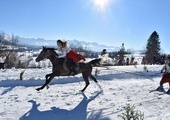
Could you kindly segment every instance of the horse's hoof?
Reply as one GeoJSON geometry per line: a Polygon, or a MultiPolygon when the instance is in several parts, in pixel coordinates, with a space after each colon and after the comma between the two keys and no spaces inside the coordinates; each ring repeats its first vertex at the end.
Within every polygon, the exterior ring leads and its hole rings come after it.
{"type": "Polygon", "coordinates": [[[38,91],[40,91],[40,88],[35,89],[38,91]]]}
{"type": "Polygon", "coordinates": [[[46,88],[49,89],[49,86],[47,84],[46,88]]]}
{"type": "Polygon", "coordinates": [[[79,90],[80,93],[84,93],[84,90],[79,90]]]}

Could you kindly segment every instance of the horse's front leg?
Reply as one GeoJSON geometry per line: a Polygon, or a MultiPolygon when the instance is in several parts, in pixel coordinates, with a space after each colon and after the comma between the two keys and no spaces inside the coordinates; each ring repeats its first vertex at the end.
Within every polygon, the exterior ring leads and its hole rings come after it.
{"type": "MultiPolygon", "coordinates": [[[[48,74],[45,76],[46,80],[46,82],[52,73],[50,74],[48,74]]],[[[47,85],[46,87],[48,90],[49,86],[49,85],[47,85]]]]}
{"type": "Polygon", "coordinates": [[[52,79],[57,75],[53,73],[51,74],[49,74],[49,80],[48,78],[43,86],[36,89],[37,91],[42,90],[45,86],[49,86],[48,85],[52,79]]]}
{"type": "Polygon", "coordinates": [[[51,77],[49,76],[53,73],[49,74],[48,73],[45,77],[47,81],[48,77],[51,77]]]}

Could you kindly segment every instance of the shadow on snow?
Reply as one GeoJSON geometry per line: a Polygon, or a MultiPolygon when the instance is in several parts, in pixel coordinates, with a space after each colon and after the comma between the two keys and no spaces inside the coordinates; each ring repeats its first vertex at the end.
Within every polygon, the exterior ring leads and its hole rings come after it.
{"type": "Polygon", "coordinates": [[[38,106],[40,106],[40,104],[37,104],[36,101],[32,100],[28,101],[28,102],[32,103],[32,108],[21,117],[20,120],[36,120],[40,119],[47,120],[100,120],[109,120],[111,119],[102,116],[102,110],[97,111],[99,112],[94,112],[92,111],[88,116],[87,109],[88,104],[101,94],[101,91],[94,96],[88,99],[87,99],[86,95],[82,93],[83,97],[82,101],[73,109],[71,110],[62,109],[55,107],[51,107],[51,109],[50,110],[42,111],[38,110],[38,106]]]}
{"type": "MultiPolygon", "coordinates": [[[[105,75],[100,75],[100,74],[96,77],[99,81],[102,80],[107,81],[117,79],[121,80],[126,79],[140,79],[138,80],[148,79],[152,81],[154,81],[154,78],[159,77],[161,77],[161,74],[158,74],[157,72],[153,72],[145,73],[147,72],[142,72],[132,71],[134,72],[129,72],[113,73],[105,75]]],[[[36,86],[40,86],[44,84],[45,83],[45,79],[31,79],[20,81],[18,78],[17,80],[11,79],[7,79],[5,80],[1,80],[0,83],[0,87],[7,87],[1,94],[1,95],[5,94],[10,91],[14,88],[18,86],[31,87],[36,86]]],[[[57,79],[57,77],[52,80],[50,84],[51,85],[57,84],[61,84],[74,83],[82,81],[83,83],[83,79],[82,77],[78,77],[74,76],[76,77],[64,77],[60,78],[59,76],[57,79]]]]}

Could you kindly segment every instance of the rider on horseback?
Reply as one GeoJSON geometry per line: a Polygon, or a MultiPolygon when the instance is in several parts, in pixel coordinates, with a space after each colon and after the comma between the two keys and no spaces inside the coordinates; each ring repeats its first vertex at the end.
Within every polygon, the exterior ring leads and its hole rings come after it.
{"type": "Polygon", "coordinates": [[[62,55],[61,53],[58,57],[60,58],[65,57],[67,58],[66,66],[67,64],[67,67],[70,69],[69,76],[73,71],[74,75],[78,73],[76,72],[75,68],[76,64],[75,63],[80,61],[81,59],[85,61],[85,59],[82,55],[78,54],[76,51],[71,50],[71,48],[69,46],[67,41],[63,42],[63,41],[59,39],[58,41],[57,39],[57,45],[59,46],[62,53],[62,55]]]}

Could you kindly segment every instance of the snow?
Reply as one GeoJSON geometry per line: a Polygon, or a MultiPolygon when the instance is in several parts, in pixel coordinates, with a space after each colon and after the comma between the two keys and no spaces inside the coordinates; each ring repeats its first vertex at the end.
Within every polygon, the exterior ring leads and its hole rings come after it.
{"type": "MultiPolygon", "coordinates": [[[[27,69],[23,75],[23,80],[21,81],[19,77],[21,72],[25,69],[14,69],[1,70],[0,73],[0,120],[122,120],[117,116],[124,112],[124,107],[128,104],[134,105],[137,111],[138,110],[145,114],[144,115],[145,120],[166,120],[170,119],[169,106],[170,108],[170,96],[166,94],[162,94],[158,92],[153,92],[149,93],[149,91],[155,89],[159,86],[159,82],[162,76],[160,72],[162,65],[147,65],[148,72],[144,71],[144,65],[139,65],[135,66],[114,66],[93,68],[93,73],[94,75],[97,68],[99,73],[96,77],[104,92],[101,92],[98,86],[91,80],[89,85],[86,90],[83,94],[78,91],[83,88],[85,84],[81,75],[60,77],[55,77],[50,84],[50,88],[46,90],[46,88],[41,91],[34,90],[44,84],[45,80],[45,75],[51,72],[51,68],[33,69],[27,69]]],[[[168,89],[168,84],[163,85],[167,91],[168,89]]]]}

